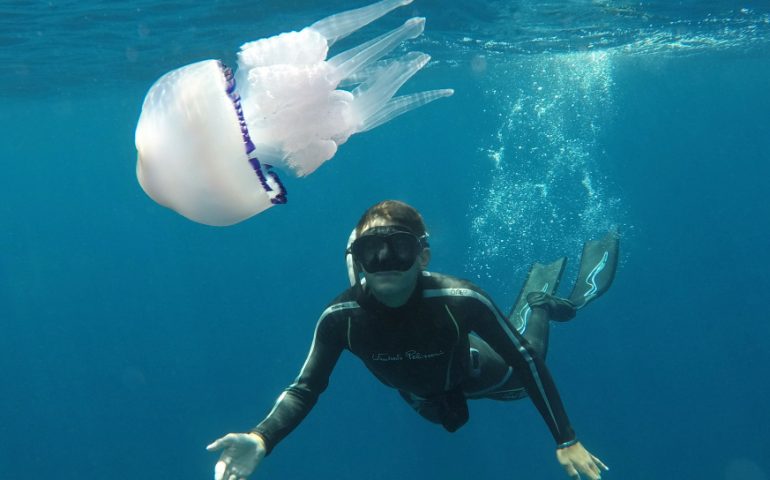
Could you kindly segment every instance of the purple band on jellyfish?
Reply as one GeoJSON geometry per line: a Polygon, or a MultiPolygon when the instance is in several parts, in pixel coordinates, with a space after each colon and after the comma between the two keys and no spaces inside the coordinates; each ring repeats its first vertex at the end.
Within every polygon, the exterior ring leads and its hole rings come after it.
{"type": "Polygon", "coordinates": [[[226,92],[233,104],[238,118],[245,149],[250,165],[255,172],[263,188],[267,192],[274,192],[274,188],[269,185],[268,177],[274,181],[277,186],[279,191],[276,193],[269,193],[271,204],[283,204],[287,203],[287,192],[280,179],[268,164],[265,169],[256,156],[251,155],[255,148],[248,131],[248,127],[243,114],[240,97],[235,91],[236,85],[232,70],[221,62],[218,62],[226,81],[226,92]]]}

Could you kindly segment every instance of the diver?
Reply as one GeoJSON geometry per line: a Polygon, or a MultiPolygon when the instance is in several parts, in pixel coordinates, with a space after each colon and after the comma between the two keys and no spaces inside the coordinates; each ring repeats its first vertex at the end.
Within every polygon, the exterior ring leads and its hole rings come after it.
{"type": "Polygon", "coordinates": [[[453,433],[469,420],[467,399],[512,400],[529,397],[540,413],[556,442],[556,458],[572,479],[579,479],[581,473],[594,480],[609,468],[582,446],[571,426],[555,384],[545,364],[550,320],[567,321],[575,316],[576,311],[609,289],[617,266],[618,236],[612,231],[604,239],[584,244],[578,281],[568,299],[554,296],[567,259],[563,258],[547,265],[534,263],[510,315],[505,317],[485,293],[468,281],[426,270],[431,256],[425,224],[419,212],[403,202],[390,200],[373,205],[364,213],[350,237],[346,254],[351,287],[331,302],[317,321],[310,351],[296,380],[280,395],[266,418],[247,433],[230,433],[208,445],[208,451],[224,450],[215,466],[215,480],[246,480],[263,458],[303,420],[327,386],[331,372],[344,349],[356,355],[382,383],[397,390],[419,415],[453,433]]]}

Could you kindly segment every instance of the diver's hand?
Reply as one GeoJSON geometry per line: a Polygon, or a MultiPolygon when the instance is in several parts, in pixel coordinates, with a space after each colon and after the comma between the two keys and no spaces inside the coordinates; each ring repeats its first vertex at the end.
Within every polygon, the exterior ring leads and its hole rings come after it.
{"type": "Polygon", "coordinates": [[[600,460],[589,452],[578,442],[573,445],[565,448],[557,449],[556,453],[557,459],[570,477],[574,480],[581,480],[580,473],[585,474],[591,480],[601,480],[601,474],[602,470],[606,471],[610,469],[600,460]]]}
{"type": "Polygon", "coordinates": [[[215,467],[215,480],[245,480],[254,470],[267,453],[263,438],[254,433],[230,433],[218,439],[206,447],[209,452],[224,449],[215,467]]]}

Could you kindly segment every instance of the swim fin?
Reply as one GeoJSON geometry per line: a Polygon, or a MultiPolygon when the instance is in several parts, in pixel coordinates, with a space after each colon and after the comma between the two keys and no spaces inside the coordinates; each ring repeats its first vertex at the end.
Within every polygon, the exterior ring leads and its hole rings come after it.
{"type": "Polygon", "coordinates": [[[577,309],[581,308],[607,291],[611,285],[616,271],[619,251],[619,236],[616,229],[612,229],[602,239],[589,241],[584,244],[578,276],[574,287],[568,299],[557,297],[555,293],[566,265],[566,256],[546,265],[536,262],[532,265],[524,285],[508,318],[512,326],[522,334],[526,329],[532,306],[540,306],[549,309],[549,319],[557,321],[567,321],[573,318],[577,309]]]}
{"type": "Polygon", "coordinates": [[[578,310],[608,290],[613,281],[617,267],[619,248],[619,236],[616,229],[611,229],[601,240],[592,240],[585,243],[582,251],[580,267],[576,283],[569,297],[569,300],[578,310]]]}
{"type": "Polygon", "coordinates": [[[520,292],[508,319],[514,328],[521,333],[525,331],[531,312],[531,308],[527,300],[527,296],[532,293],[543,293],[550,296],[555,292],[558,286],[566,264],[567,257],[562,257],[547,265],[536,262],[531,266],[525,283],[520,292]]]}

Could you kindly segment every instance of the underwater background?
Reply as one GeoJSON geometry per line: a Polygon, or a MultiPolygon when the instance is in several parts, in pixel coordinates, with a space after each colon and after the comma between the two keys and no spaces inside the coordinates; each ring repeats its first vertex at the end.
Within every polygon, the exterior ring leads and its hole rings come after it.
{"type": "MultiPolygon", "coordinates": [[[[510,309],[531,262],[571,257],[560,292],[569,293],[583,241],[619,227],[622,257],[613,289],[570,322],[552,326],[548,362],[579,438],[611,468],[605,479],[676,479],[765,480],[770,479],[770,317],[766,304],[770,272],[770,3],[762,1],[468,1],[416,0],[333,47],[338,51],[394,27],[413,15],[427,16],[426,34],[404,47],[429,52],[434,60],[403,89],[455,88],[456,94],[347,141],[333,160],[305,179],[288,179],[288,202],[230,228],[198,225],[151,201],[136,182],[134,132],[145,91],[165,72],[196,60],[219,57],[231,64],[241,43],[295,29],[365,2],[259,1],[0,2],[0,437],[0,479],[210,479],[217,456],[203,448],[226,432],[247,430],[260,421],[302,366],[319,313],[347,284],[343,247],[352,227],[366,207],[385,198],[402,199],[422,211],[431,233],[432,269],[470,279],[489,292],[504,311],[510,309]]],[[[555,461],[552,438],[530,402],[471,401],[471,421],[454,435],[424,421],[349,354],[344,354],[313,413],[263,463],[252,478],[388,479],[397,478],[567,478],[555,461]]]]}

